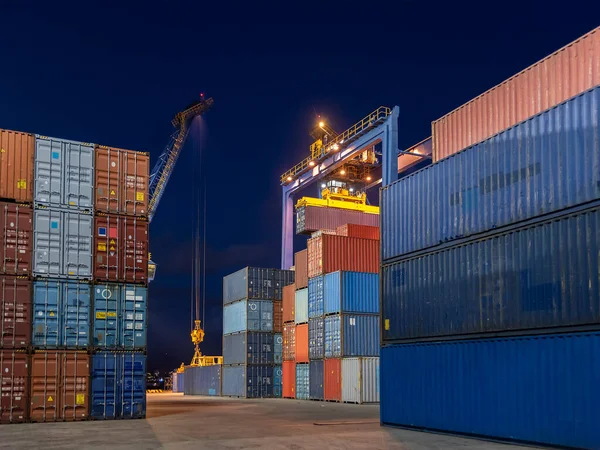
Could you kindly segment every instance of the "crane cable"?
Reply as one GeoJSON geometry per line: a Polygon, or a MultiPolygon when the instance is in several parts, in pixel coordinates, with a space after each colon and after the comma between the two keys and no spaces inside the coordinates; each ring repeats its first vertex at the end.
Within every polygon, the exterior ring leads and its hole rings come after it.
{"type": "Polygon", "coordinates": [[[203,297],[202,312],[202,323],[204,328],[206,326],[205,322],[206,304],[206,232],[206,212],[207,208],[206,195],[206,178],[204,178],[204,225],[203,230],[204,234],[203,239],[203,282],[202,280],[203,288],[203,294],[202,299],[203,297]]]}

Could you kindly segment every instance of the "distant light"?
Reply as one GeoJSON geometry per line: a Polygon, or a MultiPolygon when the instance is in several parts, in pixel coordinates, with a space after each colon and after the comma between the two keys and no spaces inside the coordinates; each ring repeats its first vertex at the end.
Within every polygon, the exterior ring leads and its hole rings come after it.
{"type": "Polygon", "coordinates": [[[338,144],[337,143],[333,145],[333,149],[337,151],[339,148],[338,144]]]}
{"type": "Polygon", "coordinates": [[[367,176],[366,179],[367,181],[371,181],[372,177],[371,179],[371,176],[367,176]]]}
{"type": "Polygon", "coordinates": [[[203,97],[204,97],[204,93],[201,93],[200,96],[203,97]]]}
{"type": "Polygon", "coordinates": [[[354,192],[354,188],[350,188],[349,191],[349,192],[353,193],[351,192],[354,192]]]}
{"type": "Polygon", "coordinates": [[[344,172],[346,171],[342,169],[340,172],[341,175],[345,175],[346,172],[344,172]]]}
{"type": "Polygon", "coordinates": [[[319,127],[323,128],[325,124],[323,123],[325,122],[321,121],[319,123],[319,127]]]}
{"type": "Polygon", "coordinates": [[[309,164],[309,166],[313,167],[314,165],[315,167],[315,162],[314,161],[310,161],[309,164]]]}
{"type": "Polygon", "coordinates": [[[288,181],[292,181],[292,177],[290,176],[288,176],[287,179],[288,181]]]}
{"type": "Polygon", "coordinates": [[[326,184],[324,182],[321,186],[321,188],[324,188],[322,189],[326,188],[326,184]]]}
{"type": "Polygon", "coordinates": [[[160,377],[159,382],[163,382],[163,378],[161,378],[160,377]]]}
{"type": "Polygon", "coordinates": [[[341,145],[344,141],[344,140],[343,138],[340,142],[341,145]]]}

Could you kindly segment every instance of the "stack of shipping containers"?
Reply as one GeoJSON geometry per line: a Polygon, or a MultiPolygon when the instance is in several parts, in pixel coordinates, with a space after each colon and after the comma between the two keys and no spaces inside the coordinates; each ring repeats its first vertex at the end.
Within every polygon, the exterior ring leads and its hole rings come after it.
{"type": "Polygon", "coordinates": [[[279,396],[281,392],[282,328],[282,303],[283,287],[294,282],[294,271],[248,267],[225,277],[223,281],[223,348],[222,395],[239,397],[256,398],[279,396]]]}
{"type": "Polygon", "coordinates": [[[597,405],[600,400],[598,353],[600,349],[600,234],[600,28],[592,32],[432,124],[435,164],[382,189],[382,295],[382,423],[581,448],[600,448],[600,432],[597,425],[597,405]]]}
{"type": "MultiPolygon", "coordinates": [[[[140,353],[140,383],[132,383],[126,372],[137,366],[124,361],[116,373],[106,363],[104,372],[93,372],[98,356],[94,355],[97,348],[145,350],[145,287],[120,286],[116,297],[105,293],[114,291],[112,287],[99,285],[94,278],[101,252],[94,251],[94,197],[98,174],[95,169],[98,150],[90,144],[0,129],[0,158],[3,168],[0,174],[0,209],[2,213],[2,263],[0,277],[2,284],[0,362],[2,373],[1,422],[41,422],[83,420],[92,417],[109,417],[108,408],[119,409],[113,417],[142,417],[145,413],[145,355],[140,353]],[[124,412],[127,393],[115,391],[126,385],[135,386],[136,406],[128,406],[136,412],[124,412]],[[100,384],[104,386],[102,399],[94,395],[94,388],[100,384]],[[99,333],[103,318],[108,325],[99,333]],[[143,320],[137,320],[143,309],[143,320]]],[[[136,239],[134,246],[143,241],[143,262],[136,248],[131,252],[119,247],[114,251],[124,266],[140,268],[136,281],[144,285],[147,268],[147,226],[143,238],[136,239]]],[[[144,155],[146,162],[141,174],[147,198],[148,157],[144,155]]],[[[118,172],[124,180],[132,171],[118,172]]],[[[124,190],[118,186],[115,192],[124,190]]]]}
{"type": "Polygon", "coordinates": [[[318,231],[308,240],[307,249],[295,254],[296,286],[284,288],[284,353],[283,384],[284,397],[290,398],[361,403],[379,402],[379,292],[378,288],[379,244],[379,227],[355,225],[341,225],[336,231],[318,231]]]}

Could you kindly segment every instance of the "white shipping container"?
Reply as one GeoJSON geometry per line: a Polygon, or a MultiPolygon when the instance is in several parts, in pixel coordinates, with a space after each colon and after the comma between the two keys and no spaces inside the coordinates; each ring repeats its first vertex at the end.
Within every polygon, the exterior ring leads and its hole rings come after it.
{"type": "Polygon", "coordinates": [[[304,288],[296,291],[295,296],[295,309],[294,313],[295,323],[298,324],[308,323],[308,289],[304,288]]]}
{"type": "Polygon", "coordinates": [[[380,399],[379,370],[380,357],[357,357],[355,358],[343,358],[341,362],[342,378],[342,402],[363,404],[361,403],[379,403],[380,399]]]}

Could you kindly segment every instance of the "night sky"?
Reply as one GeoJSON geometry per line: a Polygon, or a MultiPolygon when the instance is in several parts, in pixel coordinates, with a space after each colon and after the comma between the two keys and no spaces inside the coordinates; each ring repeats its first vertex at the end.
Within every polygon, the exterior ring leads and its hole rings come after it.
{"type": "Polygon", "coordinates": [[[118,9],[105,5],[97,10],[88,5],[58,8],[54,2],[0,1],[0,127],[150,152],[153,165],[169,138],[172,116],[203,93],[214,98],[215,106],[204,118],[205,139],[201,145],[189,138],[151,226],[151,252],[159,267],[156,281],[151,285],[148,341],[149,369],[171,369],[192,358],[192,346],[189,339],[194,152],[204,151],[208,190],[207,301],[204,354],[221,354],[222,311],[221,294],[223,276],[246,265],[280,267],[281,193],[278,175],[306,156],[311,139],[308,133],[317,112],[327,116],[339,132],[381,105],[401,106],[400,145],[403,149],[430,136],[430,122],[597,26],[600,6],[589,1],[583,14],[576,10],[577,2],[520,2],[518,11],[501,1],[497,8],[459,10],[455,1],[440,9],[430,2],[376,3],[355,18],[343,17],[343,9],[318,8],[305,14],[306,24],[289,22],[304,17],[297,11],[278,11],[285,19],[239,10],[228,18],[241,23],[225,24],[201,2],[164,2],[160,9],[139,5],[118,9]]]}

